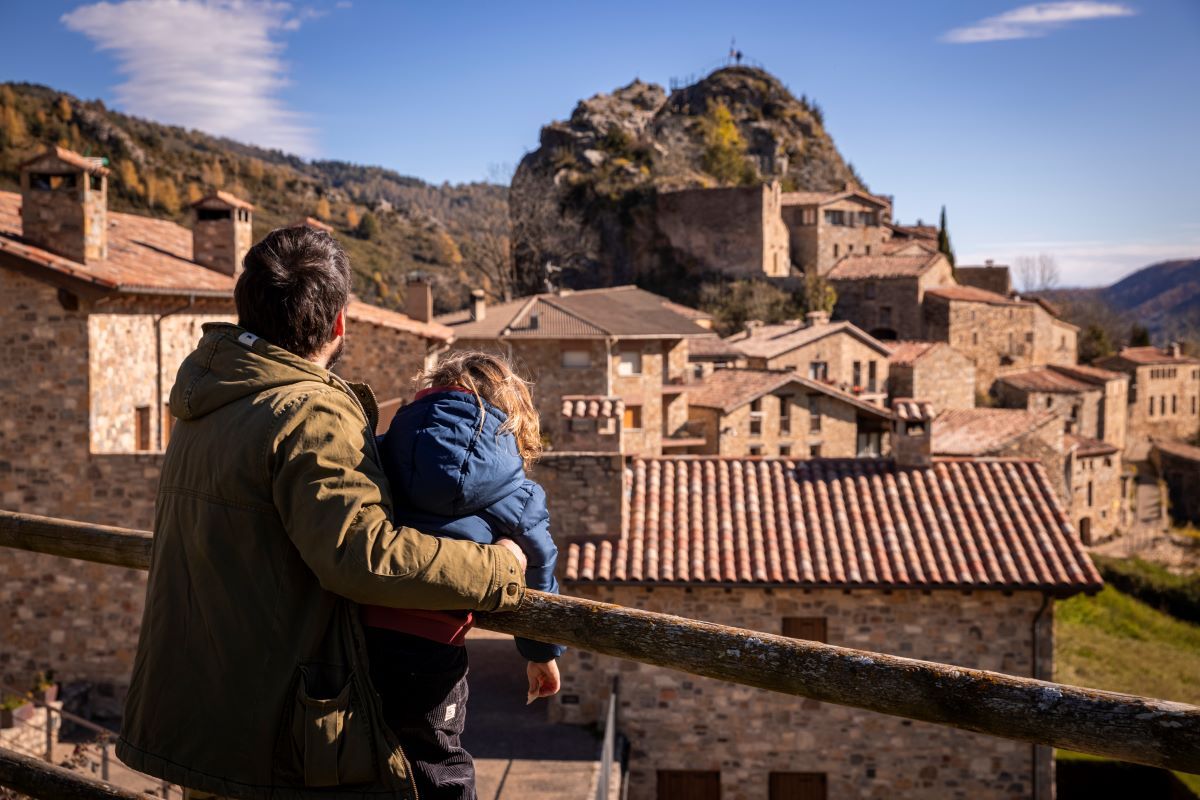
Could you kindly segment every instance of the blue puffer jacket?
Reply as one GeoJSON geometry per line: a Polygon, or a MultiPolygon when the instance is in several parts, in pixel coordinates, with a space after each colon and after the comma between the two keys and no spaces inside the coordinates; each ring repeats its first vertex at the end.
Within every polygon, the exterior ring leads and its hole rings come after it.
{"type": "MultiPolygon", "coordinates": [[[[379,441],[383,464],[394,494],[395,522],[430,534],[489,544],[507,536],[518,544],[527,558],[526,583],[530,588],[557,593],[558,587],[554,574],[557,550],[549,531],[549,517],[543,488],[526,477],[513,434],[499,431],[507,414],[485,402],[482,413],[476,395],[453,389],[424,394],[397,412],[387,432],[379,441]]],[[[563,647],[517,638],[518,651],[530,661],[549,662],[563,653],[563,647]]]]}

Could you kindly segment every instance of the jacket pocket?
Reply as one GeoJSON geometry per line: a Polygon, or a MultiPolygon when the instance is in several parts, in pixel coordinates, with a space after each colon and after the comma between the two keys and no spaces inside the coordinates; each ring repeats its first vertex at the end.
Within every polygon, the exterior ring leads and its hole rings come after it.
{"type": "Polygon", "coordinates": [[[352,674],[332,698],[318,675],[320,668],[312,665],[301,666],[293,710],[292,731],[293,743],[302,761],[304,785],[310,787],[327,787],[370,782],[376,778],[377,770],[369,719],[359,706],[356,685],[352,674]]]}

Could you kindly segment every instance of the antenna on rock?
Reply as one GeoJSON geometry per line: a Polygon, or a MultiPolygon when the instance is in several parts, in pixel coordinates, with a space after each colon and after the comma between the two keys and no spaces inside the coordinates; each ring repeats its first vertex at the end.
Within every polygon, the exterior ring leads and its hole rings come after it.
{"type": "Polygon", "coordinates": [[[733,63],[737,65],[741,64],[743,58],[743,54],[736,46],[736,37],[731,37],[731,42],[728,56],[727,63],[733,63]]]}

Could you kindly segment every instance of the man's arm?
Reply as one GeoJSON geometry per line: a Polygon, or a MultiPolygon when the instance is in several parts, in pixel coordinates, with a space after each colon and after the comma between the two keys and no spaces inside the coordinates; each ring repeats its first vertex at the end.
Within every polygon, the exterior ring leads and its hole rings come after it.
{"type": "Polygon", "coordinates": [[[285,419],[273,442],[272,469],[274,501],[286,530],[304,560],[326,589],[360,603],[416,609],[510,610],[518,605],[524,593],[523,565],[507,548],[433,537],[405,527],[395,528],[381,488],[387,480],[370,454],[366,428],[354,399],[333,388],[313,391],[285,419]]]}

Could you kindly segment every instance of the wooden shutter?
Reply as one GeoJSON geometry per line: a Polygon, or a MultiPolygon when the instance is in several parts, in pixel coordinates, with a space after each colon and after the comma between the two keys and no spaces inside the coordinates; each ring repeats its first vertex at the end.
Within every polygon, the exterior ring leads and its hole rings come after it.
{"type": "Polygon", "coordinates": [[[826,775],[822,773],[782,772],[771,772],[769,778],[769,800],[827,800],[827,788],[826,775]]]}
{"type": "Polygon", "coordinates": [[[690,771],[660,770],[657,774],[657,800],[720,800],[720,771],[690,771]]]}
{"type": "Polygon", "coordinates": [[[827,626],[825,617],[783,617],[782,635],[787,637],[810,640],[825,643],[827,639],[827,626]]]}
{"type": "Polygon", "coordinates": [[[135,409],[135,446],[136,450],[142,451],[151,450],[150,436],[151,432],[151,410],[149,406],[140,406],[135,409]]]}

